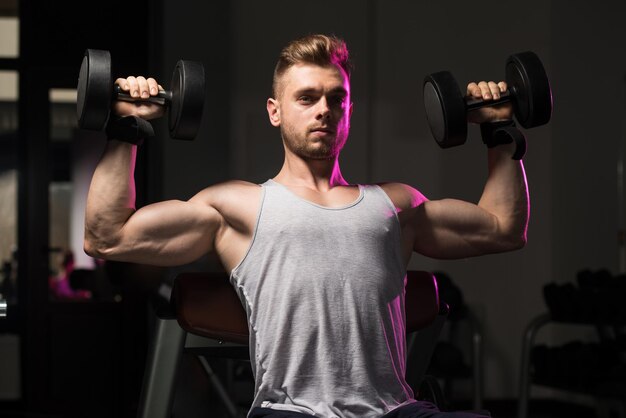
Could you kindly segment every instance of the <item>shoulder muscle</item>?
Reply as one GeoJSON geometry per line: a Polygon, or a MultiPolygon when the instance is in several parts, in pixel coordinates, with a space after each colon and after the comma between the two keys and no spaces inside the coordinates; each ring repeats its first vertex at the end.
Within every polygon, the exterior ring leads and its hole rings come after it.
{"type": "Polygon", "coordinates": [[[381,183],[379,185],[387,194],[395,206],[398,212],[417,207],[421,205],[428,200],[423,194],[416,189],[408,185],[401,183],[381,183]]]}

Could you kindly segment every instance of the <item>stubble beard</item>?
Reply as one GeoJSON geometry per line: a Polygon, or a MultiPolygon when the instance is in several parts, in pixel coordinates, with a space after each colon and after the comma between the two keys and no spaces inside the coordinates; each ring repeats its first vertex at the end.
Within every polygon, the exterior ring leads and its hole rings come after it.
{"type": "Polygon", "coordinates": [[[298,156],[304,159],[317,160],[333,160],[338,156],[346,141],[347,133],[337,132],[334,139],[321,138],[317,141],[312,141],[294,132],[286,127],[280,126],[283,142],[288,150],[298,156]]]}

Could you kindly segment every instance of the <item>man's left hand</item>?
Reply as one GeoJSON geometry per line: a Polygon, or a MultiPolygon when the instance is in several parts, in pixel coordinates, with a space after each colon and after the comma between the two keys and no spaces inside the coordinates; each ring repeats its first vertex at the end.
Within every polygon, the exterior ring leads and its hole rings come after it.
{"type": "MultiPolygon", "coordinates": [[[[467,112],[467,118],[468,122],[478,124],[486,122],[492,122],[512,119],[513,109],[511,101],[493,106],[487,106],[467,112]]],[[[492,81],[482,81],[478,83],[474,82],[469,83],[467,87],[467,96],[478,99],[481,99],[487,102],[493,100],[499,99],[501,94],[507,91],[507,84],[503,81],[496,83],[492,81]]]]}

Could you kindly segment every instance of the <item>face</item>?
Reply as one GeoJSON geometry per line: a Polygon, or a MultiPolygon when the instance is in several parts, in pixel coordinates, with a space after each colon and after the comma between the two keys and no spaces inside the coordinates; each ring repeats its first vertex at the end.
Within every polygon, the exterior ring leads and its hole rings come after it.
{"type": "Polygon", "coordinates": [[[312,64],[296,64],[288,69],[279,80],[278,98],[268,99],[267,108],[271,124],[280,128],[284,144],[288,151],[306,159],[335,159],[347,141],[352,106],[350,99],[350,85],[346,74],[340,67],[332,65],[323,67],[312,64]]]}

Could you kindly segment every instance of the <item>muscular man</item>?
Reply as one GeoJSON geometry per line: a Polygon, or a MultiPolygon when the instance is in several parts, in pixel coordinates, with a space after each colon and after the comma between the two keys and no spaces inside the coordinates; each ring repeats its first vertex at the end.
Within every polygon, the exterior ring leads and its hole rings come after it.
{"type": "MultiPolygon", "coordinates": [[[[266,101],[270,124],[280,129],[285,151],[283,166],[275,177],[260,185],[238,180],[208,187],[187,201],[165,201],[135,210],[134,164],[138,146],[111,139],[93,177],[86,208],[85,251],[94,257],[167,266],[186,264],[213,250],[226,268],[246,310],[250,327],[250,351],[255,380],[255,396],[250,417],[320,416],[325,417],[453,417],[461,414],[441,413],[413,399],[413,392],[405,381],[404,282],[407,265],[413,251],[435,258],[459,258],[518,249],[524,245],[528,218],[528,197],[522,162],[512,160],[512,145],[501,145],[488,150],[489,175],[478,205],[451,199],[430,202],[417,190],[405,184],[352,185],[343,178],[337,158],[348,137],[352,109],[348,52],[343,40],[316,34],[292,42],[283,49],[274,72],[273,97],[266,101]]],[[[152,79],[129,77],[115,82],[136,98],[157,94],[158,84],[152,79]]],[[[117,102],[115,113],[151,119],[163,114],[159,106],[117,102]]],[[[510,105],[471,112],[471,123],[511,119],[510,105]]],[[[469,83],[467,93],[488,100],[507,90],[505,83],[469,83]]]]}

